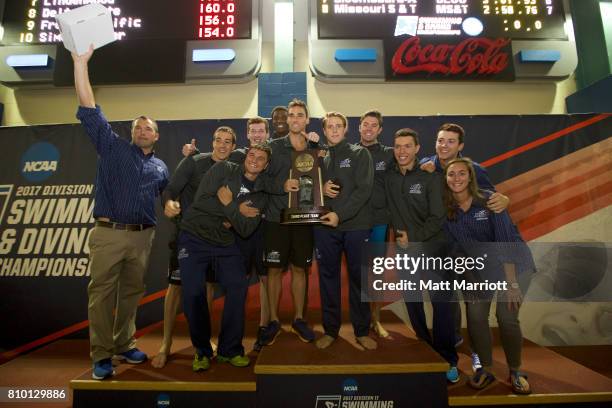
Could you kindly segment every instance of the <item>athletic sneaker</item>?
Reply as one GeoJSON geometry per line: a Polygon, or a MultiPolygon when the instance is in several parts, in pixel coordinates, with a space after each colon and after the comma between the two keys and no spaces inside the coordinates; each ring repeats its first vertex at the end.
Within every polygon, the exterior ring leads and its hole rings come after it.
{"type": "Polygon", "coordinates": [[[93,367],[92,378],[96,380],[102,380],[109,377],[114,376],[115,372],[112,365],[112,359],[108,358],[95,362],[93,367]]]}
{"type": "Polygon", "coordinates": [[[266,326],[259,326],[256,341],[253,347],[253,351],[260,352],[263,347],[263,341],[264,335],[266,331],[266,326]]]}
{"type": "Polygon", "coordinates": [[[250,361],[249,357],[247,356],[242,355],[238,355],[231,357],[226,357],[219,355],[217,355],[217,361],[221,363],[228,362],[232,365],[236,367],[245,367],[249,365],[250,361]]]}
{"type": "Polygon", "coordinates": [[[139,364],[147,360],[147,355],[143,352],[136,348],[134,348],[122,353],[115,356],[119,360],[124,360],[132,364],[139,364]]]}
{"type": "Polygon", "coordinates": [[[269,323],[265,331],[262,336],[262,345],[266,346],[273,344],[277,336],[280,334],[281,326],[278,320],[274,320],[269,323]]]}
{"type": "Polygon", "coordinates": [[[192,368],[194,372],[202,371],[206,370],[211,367],[210,366],[210,360],[207,356],[203,355],[201,355],[196,352],[194,359],[192,363],[192,368]]]}
{"type": "Polygon", "coordinates": [[[446,376],[447,380],[452,383],[456,383],[460,380],[460,375],[458,369],[454,366],[453,366],[447,371],[446,376]]]}
{"type": "Polygon", "coordinates": [[[478,370],[478,369],[482,368],[482,365],[478,355],[474,352],[473,351],[471,355],[472,365],[472,369],[475,374],[478,370]]]}
{"type": "Polygon", "coordinates": [[[301,319],[295,319],[292,325],[291,331],[297,335],[302,341],[308,343],[314,341],[315,337],[314,331],[310,328],[305,320],[301,319]]]}

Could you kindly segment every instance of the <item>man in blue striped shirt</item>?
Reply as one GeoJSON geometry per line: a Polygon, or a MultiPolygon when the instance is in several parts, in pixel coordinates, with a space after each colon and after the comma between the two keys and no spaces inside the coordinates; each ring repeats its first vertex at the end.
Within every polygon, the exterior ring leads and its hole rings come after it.
{"type": "Polygon", "coordinates": [[[115,355],[120,359],[135,364],[146,360],[148,356],[135,347],[135,317],[138,304],[145,291],[144,279],[156,225],[155,200],[168,183],[168,170],[164,162],[154,156],[153,147],[159,136],[156,122],[142,115],[132,122],[132,143],[121,138],[115,133],[95,102],[88,74],[88,62],[94,52],[91,46],[86,54],[79,56],[73,53],[75,85],[80,105],[77,114],[98,154],[94,216],[96,223],[89,236],[91,278],[88,288],[88,316],[90,323],[90,351],[94,366],[92,378],[100,380],[114,375],[111,358],[115,355]]]}

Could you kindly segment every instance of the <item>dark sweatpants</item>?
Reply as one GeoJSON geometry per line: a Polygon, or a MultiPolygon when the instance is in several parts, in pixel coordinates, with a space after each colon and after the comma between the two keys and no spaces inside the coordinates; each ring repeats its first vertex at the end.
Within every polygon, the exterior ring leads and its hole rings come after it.
{"type": "MultiPolygon", "coordinates": [[[[452,366],[456,366],[458,361],[458,355],[455,347],[456,339],[456,328],[455,324],[456,316],[456,309],[458,305],[455,300],[455,295],[453,291],[429,291],[429,295],[433,310],[433,339],[427,326],[423,302],[418,300],[423,294],[419,292],[417,298],[410,302],[405,302],[412,326],[418,338],[426,342],[452,366]]],[[[438,282],[449,281],[453,278],[449,274],[443,271],[435,271],[418,271],[416,276],[420,279],[430,280],[438,282]]]]}
{"type": "Polygon", "coordinates": [[[458,361],[458,357],[455,346],[454,306],[452,302],[432,302],[433,312],[433,340],[427,325],[423,302],[407,302],[406,305],[412,326],[418,338],[428,343],[452,366],[456,366],[458,361]]]}
{"type": "Polygon", "coordinates": [[[184,231],[179,234],[178,243],[178,257],[181,273],[183,297],[183,308],[188,321],[192,343],[198,352],[210,358],[214,354],[210,344],[211,331],[210,314],[207,306],[205,284],[206,272],[212,264],[218,282],[225,291],[225,299],[219,341],[218,354],[225,357],[231,357],[244,354],[242,343],[244,333],[245,313],[245,304],[248,284],[243,255],[235,243],[227,247],[214,245],[184,231]]]}
{"type": "Polygon", "coordinates": [[[342,253],[346,252],[347,265],[349,280],[349,293],[350,317],[356,337],[368,336],[371,316],[369,303],[361,301],[361,258],[364,247],[371,230],[341,231],[324,227],[315,227],[314,232],[315,248],[319,269],[319,280],[323,327],[326,334],[334,338],[338,336],[341,323],[341,265],[342,253]]]}

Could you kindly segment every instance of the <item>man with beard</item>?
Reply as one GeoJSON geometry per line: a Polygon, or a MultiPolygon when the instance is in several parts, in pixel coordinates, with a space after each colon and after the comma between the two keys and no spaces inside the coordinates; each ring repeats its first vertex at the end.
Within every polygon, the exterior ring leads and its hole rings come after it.
{"type": "Polygon", "coordinates": [[[135,318],[138,304],[145,291],[144,278],[147,268],[156,225],[155,200],[168,183],[168,171],[165,163],[155,156],[153,148],[159,137],[157,123],[151,118],[140,116],[132,122],[131,143],[119,137],[111,128],[100,107],[96,105],[88,73],[88,62],[93,54],[93,45],[84,55],[79,56],[73,53],[75,87],[79,102],[77,115],[96,150],[98,157],[95,202],[93,213],[96,223],[89,237],[91,279],[88,286],[88,311],[91,357],[93,361],[93,378],[99,380],[112,376],[114,372],[111,358],[115,355],[120,359],[135,364],[145,362],[148,356],[135,347],[135,318]]]}

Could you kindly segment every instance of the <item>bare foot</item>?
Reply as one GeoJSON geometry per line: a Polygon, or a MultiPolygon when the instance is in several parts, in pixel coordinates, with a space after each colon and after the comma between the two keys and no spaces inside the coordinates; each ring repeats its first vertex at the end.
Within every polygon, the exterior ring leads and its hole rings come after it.
{"type": "Polygon", "coordinates": [[[315,346],[320,349],[324,349],[330,346],[335,340],[334,338],[328,335],[323,335],[322,337],[317,340],[316,339],[315,346]]]}
{"type": "Polygon", "coordinates": [[[377,344],[375,340],[368,336],[361,336],[356,338],[357,342],[367,350],[374,350],[377,348],[377,344]]]}
{"type": "Polygon", "coordinates": [[[377,321],[372,323],[372,328],[379,338],[390,338],[389,334],[379,321],[377,321]]]}
{"type": "Polygon", "coordinates": [[[153,359],[151,365],[155,368],[162,368],[166,365],[167,361],[167,354],[163,352],[159,352],[153,359]]]}

